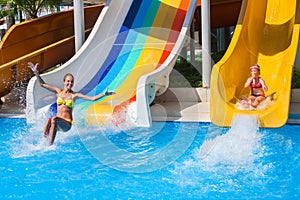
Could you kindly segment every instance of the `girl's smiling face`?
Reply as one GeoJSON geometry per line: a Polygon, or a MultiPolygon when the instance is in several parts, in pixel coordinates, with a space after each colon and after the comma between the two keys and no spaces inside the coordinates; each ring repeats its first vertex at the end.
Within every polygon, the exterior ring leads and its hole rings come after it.
{"type": "Polygon", "coordinates": [[[71,76],[66,76],[64,80],[64,85],[67,90],[71,90],[72,86],[73,88],[74,82],[74,78],[71,76]]]}

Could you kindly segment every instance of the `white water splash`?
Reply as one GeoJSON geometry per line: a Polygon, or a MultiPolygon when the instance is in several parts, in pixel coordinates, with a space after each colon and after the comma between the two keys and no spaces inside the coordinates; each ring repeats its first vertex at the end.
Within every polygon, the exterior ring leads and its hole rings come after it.
{"type": "Polygon", "coordinates": [[[57,147],[62,145],[56,145],[58,144],[62,144],[69,143],[73,142],[76,137],[78,136],[76,128],[72,128],[70,131],[66,132],[62,132],[58,131],[56,137],[55,141],[53,145],[49,146],[49,135],[47,138],[43,138],[42,133],[42,131],[38,130],[33,127],[27,132],[23,132],[21,129],[20,132],[14,138],[10,140],[10,156],[13,158],[18,158],[34,156],[43,154],[44,153],[57,150],[57,147]]]}
{"type": "Polygon", "coordinates": [[[50,147],[48,145],[48,140],[42,138],[42,136],[39,131],[33,129],[26,133],[19,133],[19,135],[11,140],[10,141],[10,156],[13,158],[20,158],[24,157],[33,156],[37,154],[43,153],[50,150],[55,148],[55,146],[54,145],[50,147]]]}
{"type": "Polygon", "coordinates": [[[260,135],[258,132],[259,125],[257,120],[257,116],[242,115],[238,115],[233,119],[231,127],[226,134],[219,134],[211,139],[207,139],[203,144],[198,152],[196,157],[209,166],[215,166],[220,164],[231,165],[243,165],[250,164],[254,162],[257,156],[256,152],[259,148],[260,135]]]}

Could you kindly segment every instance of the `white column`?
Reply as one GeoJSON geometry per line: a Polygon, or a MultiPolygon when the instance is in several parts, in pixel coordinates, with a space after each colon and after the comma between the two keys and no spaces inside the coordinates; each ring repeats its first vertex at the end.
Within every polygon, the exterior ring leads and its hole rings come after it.
{"type": "Polygon", "coordinates": [[[85,34],[84,29],[85,25],[84,24],[84,9],[83,0],[75,0],[73,1],[74,7],[74,25],[75,43],[75,52],[77,52],[80,48],[84,42],[85,38],[85,34]]]}
{"type": "Polygon", "coordinates": [[[211,40],[210,36],[211,32],[210,25],[210,0],[202,0],[201,3],[201,10],[202,30],[202,73],[203,87],[209,87],[210,83],[211,67],[211,58],[210,54],[211,50],[211,40]]]}
{"type": "Polygon", "coordinates": [[[193,65],[195,62],[195,33],[194,22],[191,23],[190,32],[190,38],[191,36],[190,43],[190,61],[193,65]]]}

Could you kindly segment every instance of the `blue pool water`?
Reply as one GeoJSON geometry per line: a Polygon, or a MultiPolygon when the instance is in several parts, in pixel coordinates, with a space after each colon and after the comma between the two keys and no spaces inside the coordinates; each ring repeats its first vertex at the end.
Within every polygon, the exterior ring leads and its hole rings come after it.
{"type": "Polygon", "coordinates": [[[300,189],[300,165],[299,161],[300,143],[299,125],[289,125],[276,129],[260,129],[248,119],[240,119],[230,128],[219,128],[209,123],[198,123],[156,122],[151,129],[142,129],[125,127],[114,130],[107,128],[100,129],[83,127],[73,127],[69,133],[58,133],[54,146],[46,146],[47,141],[41,138],[41,132],[34,127],[27,125],[25,119],[12,119],[0,118],[1,127],[0,134],[1,138],[0,153],[0,199],[299,199],[300,189]]]}

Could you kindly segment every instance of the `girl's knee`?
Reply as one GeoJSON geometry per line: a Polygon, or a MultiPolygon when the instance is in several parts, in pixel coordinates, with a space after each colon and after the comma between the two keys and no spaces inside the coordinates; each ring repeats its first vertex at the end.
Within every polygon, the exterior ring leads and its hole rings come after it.
{"type": "Polygon", "coordinates": [[[51,120],[51,124],[55,124],[57,119],[56,115],[55,117],[50,118],[51,120]]]}
{"type": "Polygon", "coordinates": [[[258,101],[254,101],[252,104],[253,107],[257,107],[259,103],[258,101]]]}

